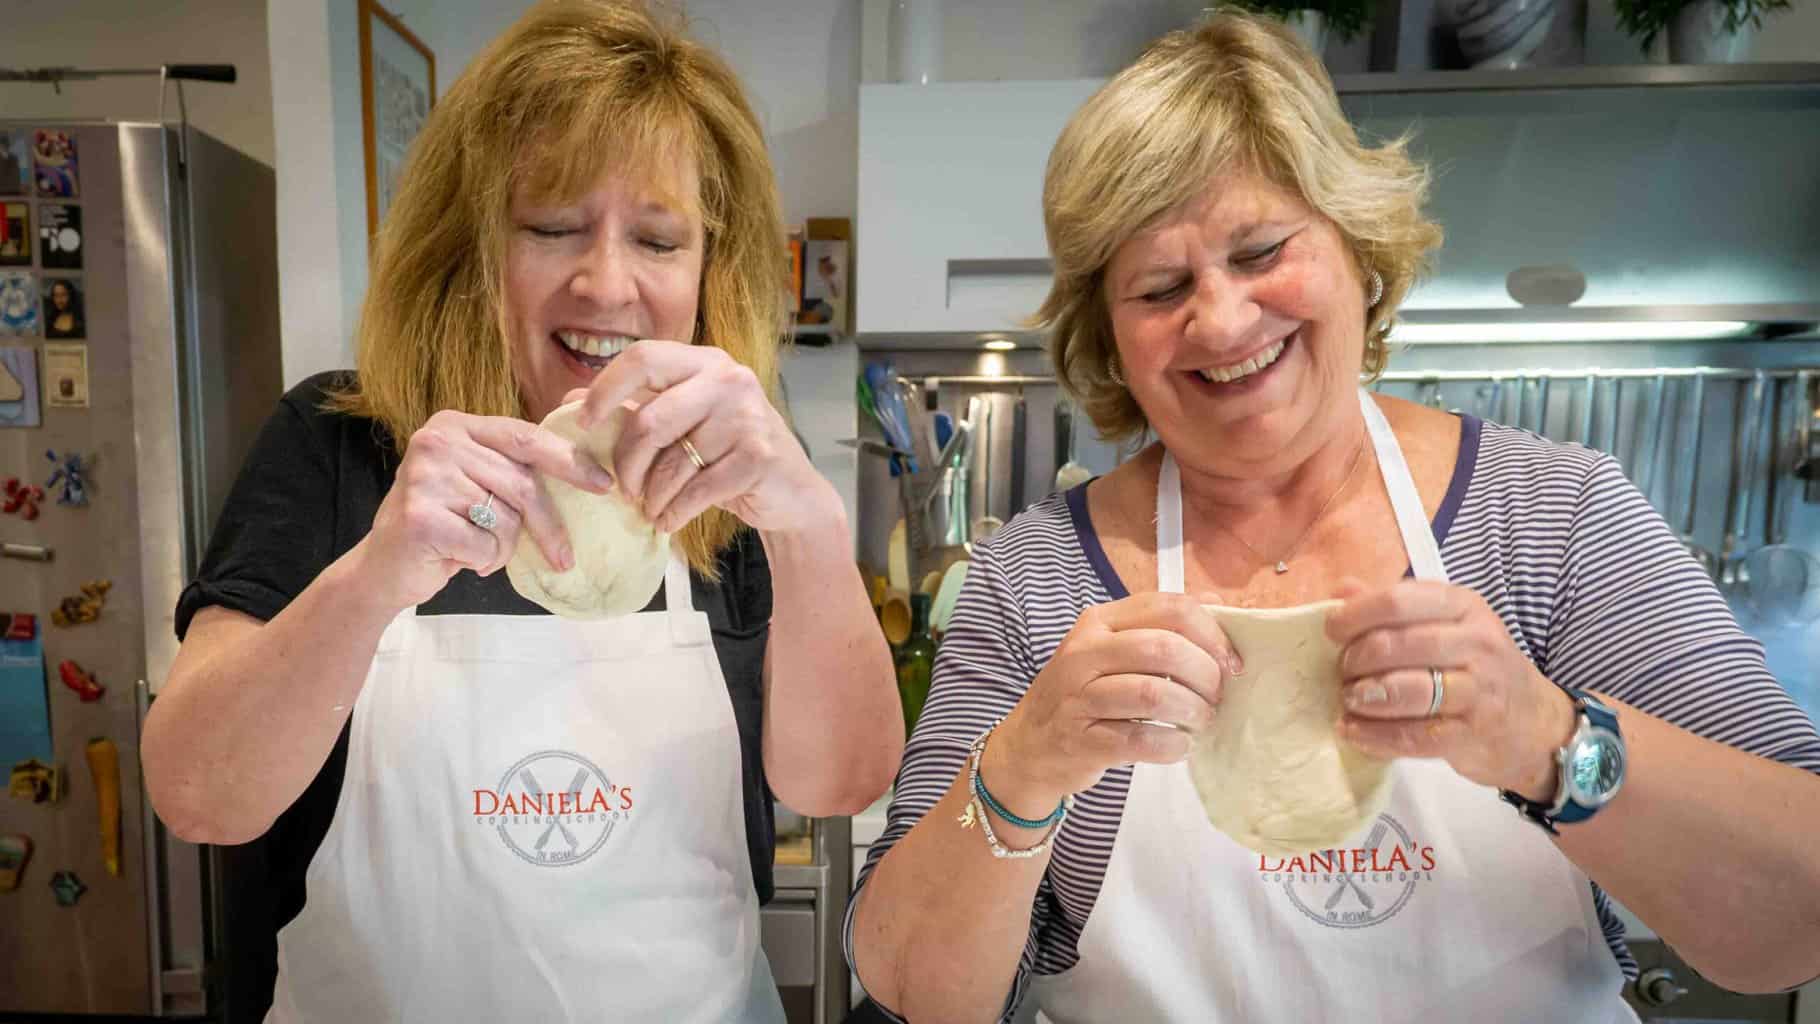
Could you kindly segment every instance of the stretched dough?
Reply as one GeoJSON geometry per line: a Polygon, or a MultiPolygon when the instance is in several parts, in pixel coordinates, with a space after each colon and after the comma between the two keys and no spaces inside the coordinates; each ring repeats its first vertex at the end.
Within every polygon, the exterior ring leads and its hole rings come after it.
{"type": "Polygon", "coordinates": [[[1390,763],[1362,754],[1336,737],[1335,725],[1341,715],[1339,651],[1323,632],[1326,618],[1341,602],[1332,600],[1285,609],[1242,609],[1208,605],[1245,664],[1243,674],[1227,681],[1211,730],[1197,737],[1189,762],[1190,774],[1212,825],[1255,852],[1281,857],[1344,846],[1384,810],[1391,787],[1390,763]]]}
{"type": "MultiPolygon", "coordinates": [[[[522,530],[506,569],[510,581],[519,594],[556,614],[575,619],[600,619],[642,611],[662,584],[669,555],[669,535],[659,531],[616,491],[603,495],[581,490],[539,471],[539,482],[549,495],[570,538],[576,565],[568,571],[555,571],[528,532],[522,530]]],[[[609,466],[624,416],[620,410],[585,432],[577,421],[581,402],[558,407],[543,420],[542,427],[577,444],[600,464],[609,466]]]]}

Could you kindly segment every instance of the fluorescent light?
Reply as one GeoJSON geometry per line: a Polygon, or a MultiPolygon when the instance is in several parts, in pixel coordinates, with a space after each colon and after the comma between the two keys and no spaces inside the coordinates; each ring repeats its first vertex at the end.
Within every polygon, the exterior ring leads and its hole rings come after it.
{"type": "Polygon", "coordinates": [[[984,341],[983,348],[992,351],[1008,351],[1017,349],[1017,344],[1013,341],[1006,339],[1001,338],[984,341]]]}
{"type": "Polygon", "coordinates": [[[1748,328],[1748,322],[1727,320],[1699,321],[1635,321],[1618,321],[1455,323],[1397,323],[1389,337],[1392,342],[1411,343],[1622,341],[1686,340],[1724,337],[1739,334],[1748,328]]]}

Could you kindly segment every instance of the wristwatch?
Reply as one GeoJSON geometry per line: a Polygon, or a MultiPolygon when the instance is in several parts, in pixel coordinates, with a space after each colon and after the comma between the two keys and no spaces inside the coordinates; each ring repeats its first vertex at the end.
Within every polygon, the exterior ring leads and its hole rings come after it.
{"type": "Polygon", "coordinates": [[[1554,753],[1559,775],[1553,804],[1532,801],[1510,790],[1501,790],[1500,797],[1518,809],[1519,813],[1554,835],[1559,833],[1555,826],[1586,821],[1614,798],[1624,782],[1627,768],[1627,753],[1615,712],[1584,691],[1562,687],[1575,702],[1578,726],[1571,739],[1554,753]]]}

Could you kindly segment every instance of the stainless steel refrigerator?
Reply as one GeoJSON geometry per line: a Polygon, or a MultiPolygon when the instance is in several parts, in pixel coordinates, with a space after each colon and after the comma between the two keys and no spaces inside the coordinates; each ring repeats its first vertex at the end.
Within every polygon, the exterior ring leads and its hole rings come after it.
{"type": "MultiPolygon", "coordinates": [[[[250,441],[281,393],[274,170],[191,128],[166,124],[11,120],[0,124],[18,152],[20,137],[45,147],[55,173],[27,178],[25,195],[1,195],[12,234],[28,220],[29,259],[20,260],[18,239],[0,276],[12,275],[11,335],[0,334],[12,378],[33,366],[38,426],[0,424],[0,477],[45,490],[32,520],[15,511],[0,516],[0,611],[35,615],[45,669],[46,737],[65,792],[59,801],[32,802],[30,793],[0,798],[0,834],[28,835],[33,848],[15,889],[0,893],[0,1018],[35,1013],[159,1016],[221,1013],[230,977],[212,951],[229,947],[228,888],[216,854],[165,835],[144,798],[138,766],[139,725],[174,656],[173,611],[250,441]],[[107,871],[86,744],[103,736],[118,746],[121,839],[118,877],[107,871]],[[87,506],[60,505],[49,452],[80,455],[87,468],[87,506]],[[52,621],[61,602],[97,580],[112,581],[96,619],[64,626],[52,621]],[[62,281],[58,302],[28,325],[18,274],[31,277],[45,298],[62,281]],[[58,669],[67,660],[105,691],[87,702],[58,669]],[[51,880],[67,870],[86,888],[72,906],[60,904],[51,880]]],[[[16,742],[35,699],[15,674],[7,705],[16,742]]]]}

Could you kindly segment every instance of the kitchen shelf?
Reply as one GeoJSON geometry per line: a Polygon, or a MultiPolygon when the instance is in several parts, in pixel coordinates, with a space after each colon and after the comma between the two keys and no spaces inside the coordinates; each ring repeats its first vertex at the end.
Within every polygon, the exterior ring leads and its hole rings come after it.
{"type": "Polygon", "coordinates": [[[1721,65],[1682,65],[1654,64],[1487,70],[1380,72],[1335,76],[1334,83],[1345,111],[1355,120],[1540,115],[1681,115],[1714,110],[1759,111],[1820,110],[1820,62],[1792,63],[1721,65]]]}
{"type": "Polygon", "coordinates": [[[1334,76],[1335,90],[1344,97],[1404,94],[1569,91],[1622,89],[1755,88],[1788,88],[1820,91],[1820,62],[1716,65],[1653,64],[1486,70],[1447,70],[1408,72],[1371,72],[1334,76]]]}

